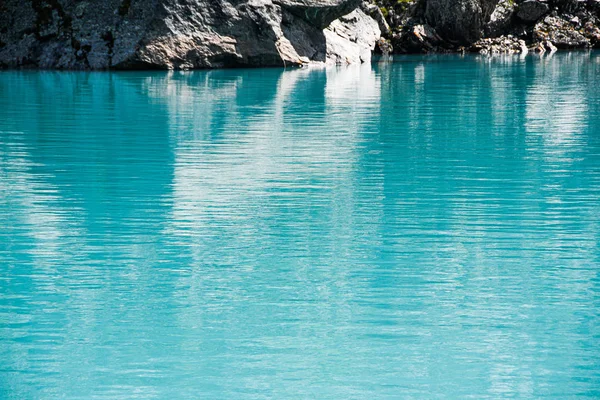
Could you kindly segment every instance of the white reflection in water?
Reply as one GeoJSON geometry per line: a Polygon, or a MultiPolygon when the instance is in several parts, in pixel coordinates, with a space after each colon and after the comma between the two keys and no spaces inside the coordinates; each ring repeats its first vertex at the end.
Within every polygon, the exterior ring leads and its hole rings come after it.
{"type": "Polygon", "coordinates": [[[9,271],[0,277],[0,355],[6,365],[0,377],[18,397],[123,397],[130,393],[141,398],[183,397],[248,398],[380,398],[441,396],[495,398],[569,395],[597,390],[598,215],[598,143],[592,123],[599,118],[591,63],[554,56],[547,64],[511,58],[483,62],[476,58],[418,58],[383,67],[285,71],[273,70],[113,74],[60,74],[36,81],[38,75],[17,75],[0,89],[0,240],[0,265],[9,271]],[[557,106],[544,92],[553,90],[557,106]],[[555,65],[577,67],[568,73],[555,65]]]}
{"type": "Polygon", "coordinates": [[[544,143],[548,153],[560,156],[577,149],[578,146],[585,145],[581,141],[580,135],[587,119],[588,108],[584,75],[581,70],[586,61],[583,57],[573,58],[571,65],[566,69],[563,63],[557,62],[555,58],[546,57],[542,59],[535,71],[535,77],[533,82],[527,90],[525,127],[530,134],[539,135],[544,143]]]}
{"type": "MultiPolygon", "coordinates": [[[[207,107],[204,92],[214,90],[209,86],[193,86],[194,94],[190,95],[190,84],[167,83],[174,102],[172,114],[181,114],[182,108],[187,115],[193,115],[192,126],[172,123],[173,135],[178,138],[175,150],[175,168],[173,184],[173,233],[185,235],[199,234],[210,227],[214,220],[220,220],[218,225],[224,227],[235,224],[233,235],[251,240],[251,232],[261,231],[260,221],[250,217],[258,213],[268,220],[268,214],[277,211],[262,208],[266,199],[279,198],[276,204],[284,206],[287,197],[293,199],[297,191],[315,189],[333,177],[339,182],[346,182],[350,192],[360,125],[368,122],[377,112],[379,90],[375,76],[369,66],[336,70],[300,70],[284,72],[280,75],[276,90],[272,97],[259,104],[243,105],[235,103],[238,98],[228,95],[233,88],[228,85],[226,92],[218,92],[212,96],[222,96],[211,101],[221,103],[221,110],[226,110],[227,117],[219,131],[219,136],[207,141],[202,140],[207,124],[204,115],[213,112],[214,105],[207,107]],[[315,98],[323,98],[312,104],[295,104],[295,91],[313,90],[315,98]],[[253,107],[256,111],[241,122],[235,116],[240,113],[248,114],[247,107],[253,107]],[[294,107],[306,110],[297,117],[287,110],[294,107]],[[183,90],[184,96],[179,95],[179,90],[183,90]]],[[[238,96],[244,96],[242,84],[238,96]]]]}

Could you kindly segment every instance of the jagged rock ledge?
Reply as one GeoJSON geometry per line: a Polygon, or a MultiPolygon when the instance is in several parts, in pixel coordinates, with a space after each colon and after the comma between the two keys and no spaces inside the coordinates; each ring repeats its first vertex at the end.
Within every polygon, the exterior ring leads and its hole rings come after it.
{"type": "Polygon", "coordinates": [[[183,69],[252,66],[299,66],[311,63],[357,63],[370,61],[371,52],[380,36],[378,23],[359,8],[361,0],[56,0],[0,0],[0,67],[11,68],[108,69],[183,69]]]}

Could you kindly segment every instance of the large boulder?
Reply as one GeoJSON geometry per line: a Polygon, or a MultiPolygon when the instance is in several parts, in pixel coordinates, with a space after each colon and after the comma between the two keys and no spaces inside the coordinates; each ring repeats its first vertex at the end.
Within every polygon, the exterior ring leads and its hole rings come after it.
{"type": "Polygon", "coordinates": [[[584,26],[582,31],[584,36],[589,39],[592,46],[597,48],[600,47],[600,28],[593,23],[594,22],[588,21],[584,26]]]}
{"type": "Polygon", "coordinates": [[[425,17],[427,21],[440,35],[449,40],[461,44],[470,44],[481,38],[483,33],[484,28],[497,5],[499,0],[426,0],[425,17]]]}
{"type": "Polygon", "coordinates": [[[360,10],[352,11],[360,4],[357,0],[53,0],[0,0],[0,66],[81,69],[119,69],[142,68],[180,69],[244,66],[271,66],[300,65],[310,62],[359,62],[367,60],[380,34],[377,22],[360,10]],[[349,14],[349,18],[338,20],[349,14]]]}
{"type": "Polygon", "coordinates": [[[490,16],[488,21],[484,29],[485,35],[488,37],[497,37],[502,35],[509,30],[512,24],[512,21],[515,10],[515,4],[514,0],[501,0],[499,2],[490,16]]]}
{"type": "Polygon", "coordinates": [[[529,0],[519,4],[516,14],[518,18],[525,22],[536,22],[549,11],[549,6],[545,3],[538,1],[533,0],[529,0]]]}
{"type": "Polygon", "coordinates": [[[398,52],[407,53],[428,53],[442,51],[449,46],[436,31],[434,28],[426,24],[417,24],[419,25],[406,26],[399,34],[394,37],[392,42],[394,47],[398,52]]]}
{"type": "Polygon", "coordinates": [[[327,44],[326,49],[326,58],[331,62],[338,64],[356,64],[370,61],[371,57],[371,53],[374,48],[377,41],[380,37],[380,30],[378,24],[374,19],[370,18],[360,9],[356,9],[351,13],[334,20],[324,32],[327,44]]]}
{"type": "Polygon", "coordinates": [[[561,18],[549,16],[534,26],[533,37],[535,41],[540,42],[550,41],[552,43],[559,49],[585,48],[591,47],[591,43],[589,39],[577,30],[575,28],[572,23],[561,18]]]}

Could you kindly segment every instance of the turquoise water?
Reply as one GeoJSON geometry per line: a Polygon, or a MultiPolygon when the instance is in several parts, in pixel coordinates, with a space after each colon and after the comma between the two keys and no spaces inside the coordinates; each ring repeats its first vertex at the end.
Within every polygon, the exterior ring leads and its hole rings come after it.
{"type": "Polygon", "coordinates": [[[160,72],[122,73],[0,72],[0,399],[183,398],[230,399],[537,398],[600,397],[600,53],[570,53],[541,58],[407,57],[388,63],[338,69],[291,70],[267,69],[172,73],[160,72]]]}

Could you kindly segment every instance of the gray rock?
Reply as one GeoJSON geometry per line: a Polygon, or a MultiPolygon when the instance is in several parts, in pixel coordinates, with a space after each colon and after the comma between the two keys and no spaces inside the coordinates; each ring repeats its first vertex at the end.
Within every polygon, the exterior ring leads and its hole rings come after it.
{"type": "Polygon", "coordinates": [[[531,0],[529,0],[519,4],[516,14],[518,18],[525,22],[535,22],[545,15],[549,10],[549,6],[543,2],[531,0]]]}
{"type": "Polygon", "coordinates": [[[393,46],[390,40],[383,38],[378,39],[377,46],[382,55],[386,56],[391,54],[394,50],[393,46]]]}
{"type": "Polygon", "coordinates": [[[470,48],[470,51],[486,55],[507,54],[528,54],[528,49],[524,40],[519,39],[509,35],[510,36],[503,36],[496,38],[487,38],[481,39],[473,44],[470,48]]]}
{"type": "Polygon", "coordinates": [[[580,21],[579,17],[576,16],[572,18],[568,21],[576,27],[579,27],[581,25],[581,21],[580,21]]]}
{"type": "Polygon", "coordinates": [[[546,40],[535,44],[531,49],[533,51],[540,54],[544,54],[547,50],[548,51],[552,54],[556,52],[557,48],[553,45],[553,43],[548,40],[546,40]]]}
{"type": "Polygon", "coordinates": [[[500,0],[426,0],[425,18],[430,25],[442,36],[446,39],[457,42],[461,44],[470,44],[476,41],[482,37],[483,30],[499,1],[500,0]]]}
{"type": "Polygon", "coordinates": [[[336,19],[351,12],[361,4],[363,0],[273,0],[274,3],[279,5],[286,10],[310,23],[310,24],[320,28],[325,28],[336,19]]]}
{"type": "Polygon", "coordinates": [[[394,48],[400,52],[413,53],[419,52],[424,53],[435,52],[445,48],[449,45],[440,36],[432,26],[425,24],[419,24],[407,27],[397,36],[393,38],[393,42],[394,48]]]}
{"type": "Polygon", "coordinates": [[[591,44],[595,47],[600,47],[600,28],[597,27],[593,22],[589,21],[590,22],[587,22],[583,28],[583,35],[590,40],[591,44]]]}
{"type": "Polygon", "coordinates": [[[302,65],[308,62],[337,63],[367,61],[380,33],[377,22],[360,10],[352,11],[360,4],[359,0],[54,0],[2,0],[0,7],[0,66],[83,69],[120,69],[143,68],[181,69],[241,66],[269,66],[302,65]]]}
{"type": "Polygon", "coordinates": [[[381,33],[385,35],[390,35],[391,31],[390,27],[385,18],[381,10],[378,6],[374,4],[370,4],[364,1],[361,5],[361,9],[368,15],[369,15],[376,20],[379,26],[381,33]]]}
{"type": "Polygon", "coordinates": [[[511,22],[515,9],[515,4],[514,0],[501,0],[497,5],[490,17],[488,22],[485,27],[484,31],[486,36],[491,37],[501,36],[503,34],[510,28],[511,22]]]}
{"type": "Polygon", "coordinates": [[[371,53],[380,37],[380,31],[377,22],[367,16],[361,9],[356,9],[351,13],[333,21],[328,28],[323,31],[326,39],[326,59],[337,64],[355,64],[369,62],[371,58],[371,53]]]}
{"type": "Polygon", "coordinates": [[[548,16],[542,21],[535,25],[533,32],[533,37],[536,42],[544,42],[549,41],[555,46],[560,49],[579,48],[587,48],[592,46],[590,40],[574,28],[572,24],[565,20],[558,17],[554,17],[548,16]]]}
{"type": "Polygon", "coordinates": [[[546,48],[546,49],[552,53],[556,52],[558,50],[556,46],[551,42],[550,41],[546,41],[542,43],[546,48]]]}

